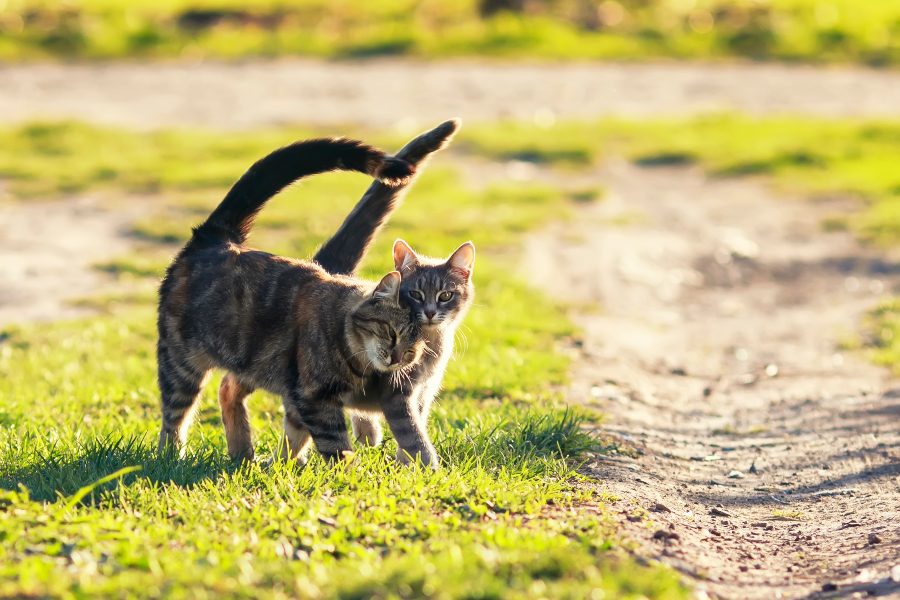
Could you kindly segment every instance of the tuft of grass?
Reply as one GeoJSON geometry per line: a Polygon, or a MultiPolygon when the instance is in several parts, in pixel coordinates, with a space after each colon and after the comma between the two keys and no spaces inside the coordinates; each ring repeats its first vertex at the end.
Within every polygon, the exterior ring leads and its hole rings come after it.
{"type": "Polygon", "coordinates": [[[807,519],[803,511],[797,510],[783,510],[777,509],[772,511],[773,519],[777,520],[800,521],[807,519]]]}
{"type": "Polygon", "coordinates": [[[864,320],[862,335],[859,340],[853,339],[853,349],[862,348],[874,362],[889,367],[896,373],[900,373],[900,298],[890,298],[883,301],[869,312],[864,320]]]}

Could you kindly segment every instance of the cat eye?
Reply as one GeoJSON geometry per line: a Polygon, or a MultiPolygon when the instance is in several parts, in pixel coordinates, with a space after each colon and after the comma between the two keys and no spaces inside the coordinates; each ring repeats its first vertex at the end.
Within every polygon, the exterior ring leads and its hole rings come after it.
{"type": "Polygon", "coordinates": [[[453,297],[454,293],[449,291],[442,291],[438,296],[438,300],[441,302],[446,302],[450,301],[453,297]]]}
{"type": "Polygon", "coordinates": [[[409,292],[409,296],[415,300],[422,302],[424,301],[424,296],[422,292],[418,290],[414,290],[409,292]]]}

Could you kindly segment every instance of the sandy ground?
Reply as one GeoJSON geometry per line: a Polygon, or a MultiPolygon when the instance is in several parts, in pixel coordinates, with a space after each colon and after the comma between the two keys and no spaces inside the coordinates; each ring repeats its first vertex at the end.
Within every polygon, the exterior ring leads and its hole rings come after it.
{"type": "Polygon", "coordinates": [[[885,372],[840,349],[840,339],[857,330],[861,314],[882,296],[900,289],[900,267],[894,259],[861,247],[846,233],[822,233],[818,220],[824,211],[844,209],[839,202],[825,208],[787,198],[773,198],[764,186],[749,180],[711,180],[692,170],[643,168],[612,164],[599,178],[612,190],[607,200],[582,211],[570,224],[554,226],[532,240],[526,261],[536,283],[559,298],[585,306],[576,317],[586,333],[569,394],[572,401],[600,409],[609,416],[600,430],[641,453],[634,458],[597,456],[584,470],[598,480],[598,489],[617,498],[613,510],[641,553],[681,569],[703,593],[731,598],[820,597],[900,594],[900,385],[885,372]]]}
{"type": "Polygon", "coordinates": [[[900,102],[900,71],[752,64],[733,65],[663,64],[553,64],[540,66],[515,64],[437,63],[384,60],[361,62],[328,62],[287,60],[270,62],[138,64],[120,63],[0,67],[0,121],[13,122],[35,118],[72,118],[144,128],[170,125],[245,128],[289,122],[358,123],[379,127],[398,125],[427,126],[455,115],[468,120],[491,120],[505,117],[546,119],[553,116],[573,118],[607,115],[643,116],[717,110],[740,110],[755,114],[794,113],[835,116],[857,115],[896,116],[900,102]]]}
{"type": "Polygon", "coordinates": [[[121,206],[113,210],[98,198],[87,196],[58,201],[0,202],[0,327],[13,323],[53,320],[77,316],[90,311],[71,302],[112,290],[115,284],[111,278],[93,268],[96,264],[127,252],[135,244],[129,233],[129,224],[138,216],[139,204],[124,211],[121,206]]]}

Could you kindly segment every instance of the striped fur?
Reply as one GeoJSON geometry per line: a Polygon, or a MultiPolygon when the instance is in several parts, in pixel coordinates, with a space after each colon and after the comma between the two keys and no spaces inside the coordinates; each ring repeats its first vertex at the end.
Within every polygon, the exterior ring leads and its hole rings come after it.
{"type": "MultiPolygon", "coordinates": [[[[200,393],[212,368],[228,370],[218,393],[230,456],[250,460],[254,454],[245,400],[254,389],[264,389],[282,396],[285,408],[285,458],[302,459],[311,441],[326,458],[336,459],[352,449],[344,419],[344,407],[369,411],[393,406],[407,372],[419,362],[426,348],[421,328],[399,301],[400,276],[390,272],[377,285],[350,277],[331,275],[315,263],[278,257],[243,245],[256,213],[273,194],[303,175],[335,169],[364,171],[391,185],[407,181],[414,170],[413,166],[354,140],[313,140],[278,150],[256,164],[243,176],[170,265],[160,288],[157,356],[162,408],[161,451],[171,448],[182,452],[200,393]],[[370,380],[373,372],[386,384],[377,399],[370,380]]],[[[398,428],[419,429],[412,414],[405,423],[389,418],[398,428]]]]}

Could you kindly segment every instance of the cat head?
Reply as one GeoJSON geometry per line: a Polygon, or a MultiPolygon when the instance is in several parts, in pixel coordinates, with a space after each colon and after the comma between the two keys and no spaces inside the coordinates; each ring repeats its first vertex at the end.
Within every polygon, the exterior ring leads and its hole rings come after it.
{"type": "Polygon", "coordinates": [[[405,241],[399,239],[394,243],[393,252],[395,267],[401,274],[400,300],[409,307],[415,320],[422,326],[428,328],[437,328],[449,326],[463,317],[474,298],[474,287],[471,281],[475,258],[475,248],[471,242],[464,243],[445,260],[428,258],[417,255],[405,241]]]}
{"type": "Polygon", "coordinates": [[[370,295],[351,313],[351,323],[359,348],[353,351],[365,357],[359,361],[369,368],[383,372],[392,372],[399,371],[414,364],[420,359],[425,346],[418,323],[411,321],[408,308],[401,305],[399,298],[401,278],[399,273],[395,271],[386,275],[378,284],[370,295]]]}

